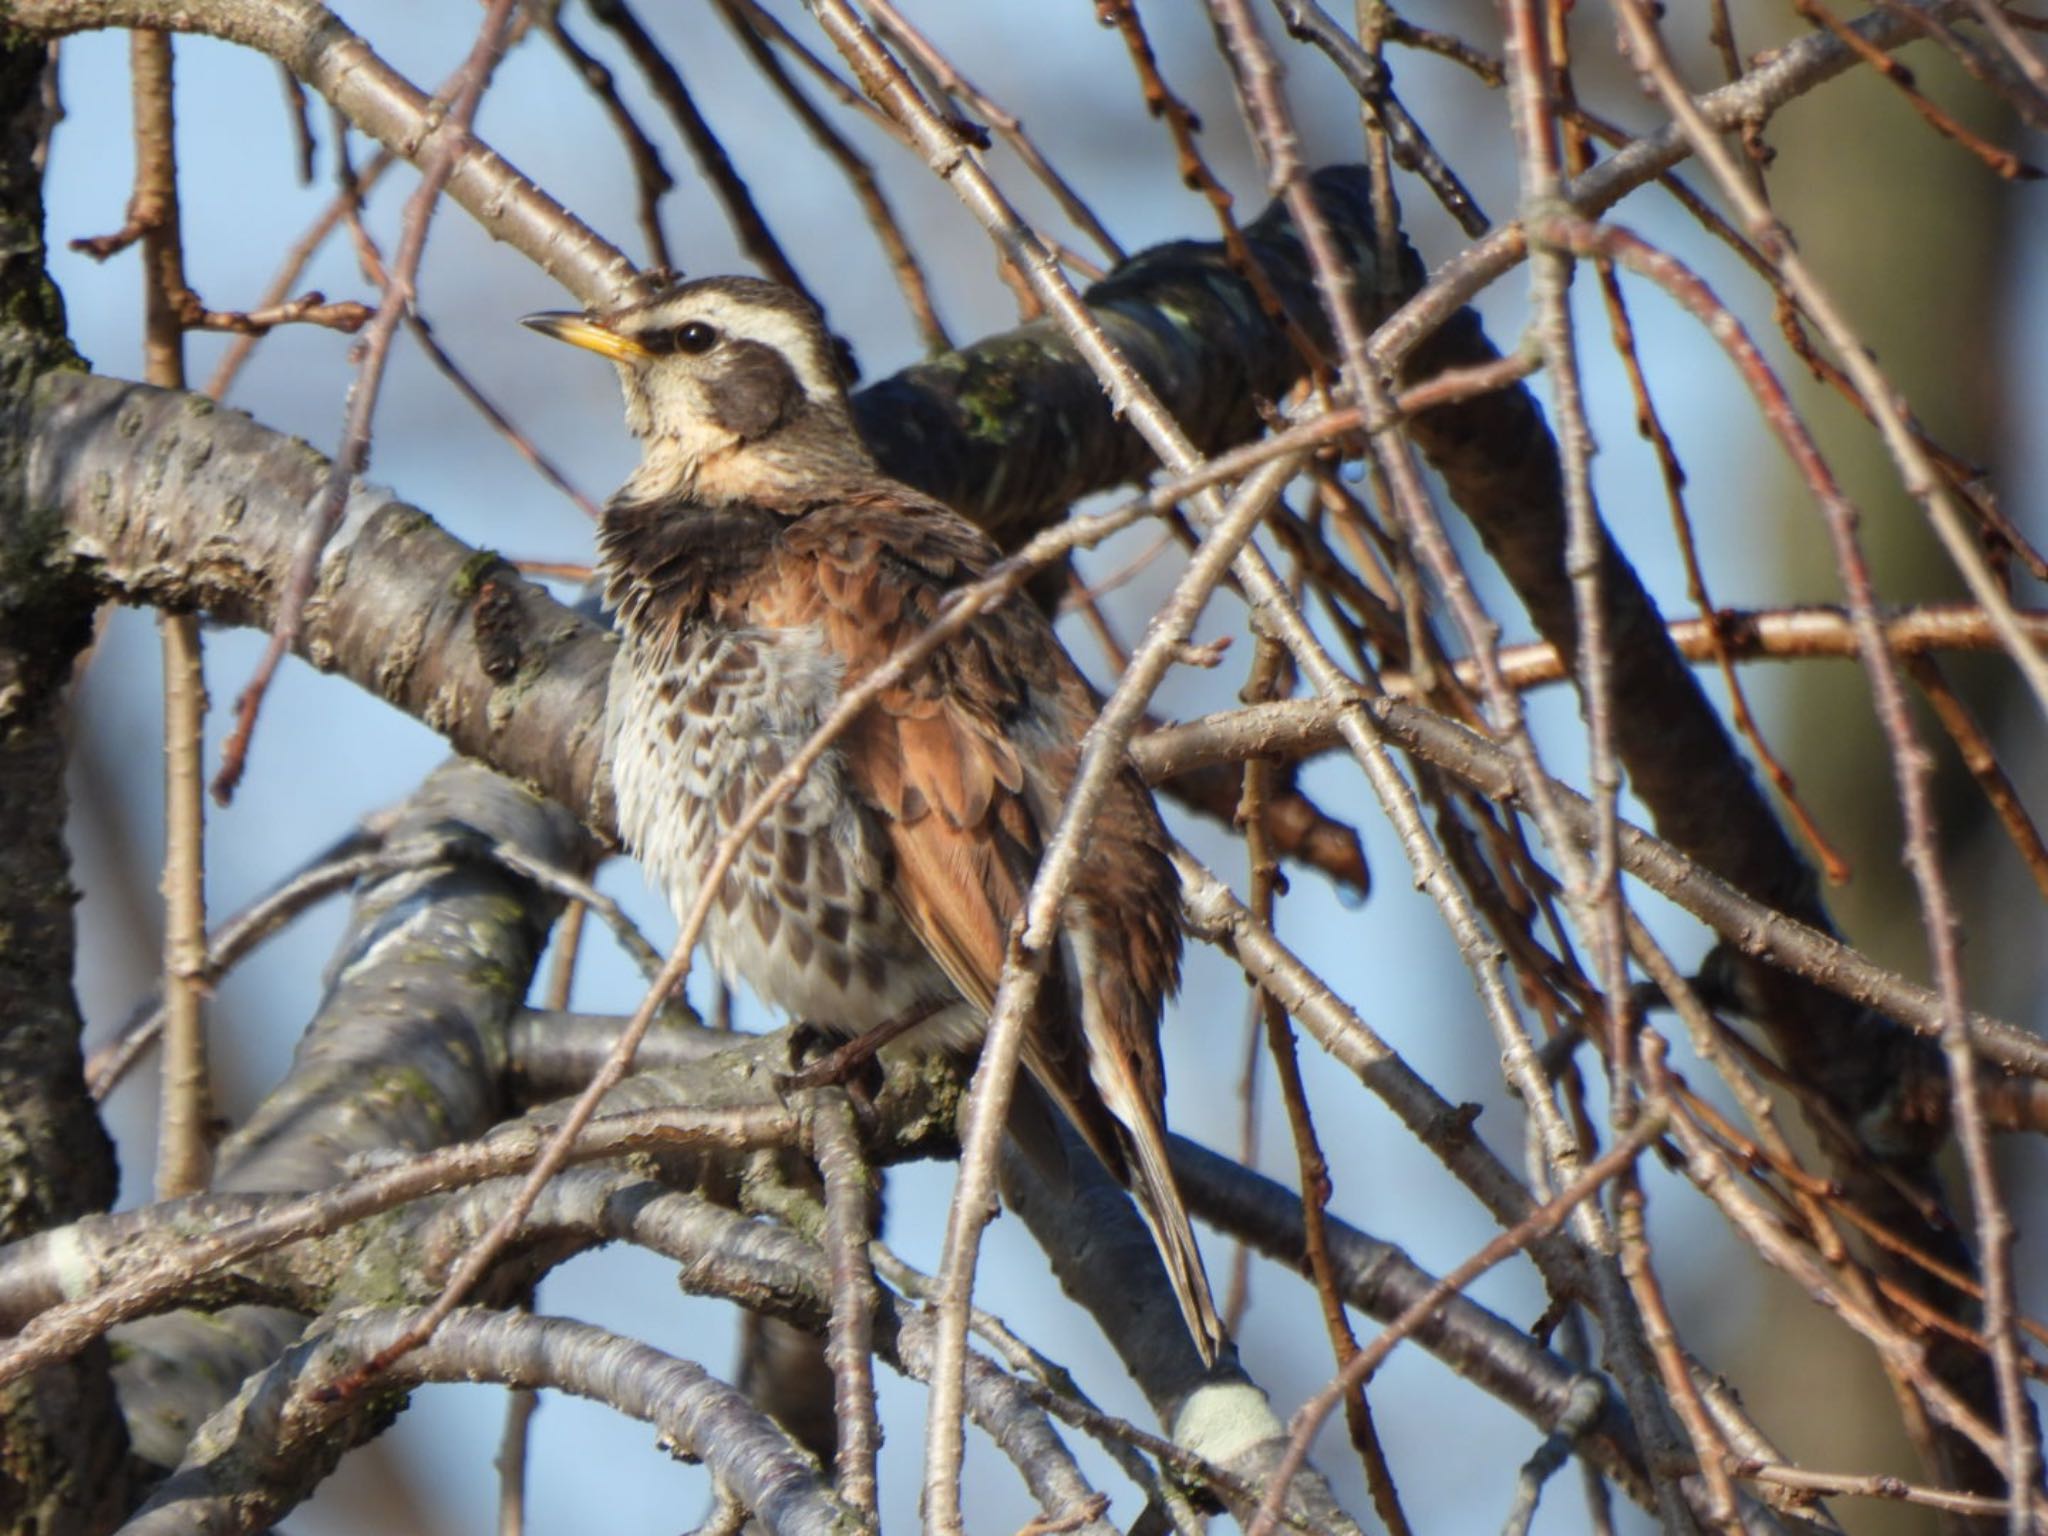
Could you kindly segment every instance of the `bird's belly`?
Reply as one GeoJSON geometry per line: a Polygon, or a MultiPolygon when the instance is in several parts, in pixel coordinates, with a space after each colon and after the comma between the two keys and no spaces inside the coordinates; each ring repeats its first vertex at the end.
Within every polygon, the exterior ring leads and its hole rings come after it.
{"type": "MultiPolygon", "coordinates": [[[[838,697],[841,667],[813,631],[731,630],[691,634],[654,664],[627,642],[615,665],[608,709],[612,781],[621,835],[666,894],[679,922],[688,917],[716,848],[760,791],[791,761],[838,697]]],[[[958,1004],[958,996],[885,894],[887,854],[872,812],[848,795],[840,754],[830,750],[750,836],[709,907],[704,935],[714,962],[727,978],[744,982],[769,1005],[821,1028],[854,1035],[932,1005],[958,1004]]]]}

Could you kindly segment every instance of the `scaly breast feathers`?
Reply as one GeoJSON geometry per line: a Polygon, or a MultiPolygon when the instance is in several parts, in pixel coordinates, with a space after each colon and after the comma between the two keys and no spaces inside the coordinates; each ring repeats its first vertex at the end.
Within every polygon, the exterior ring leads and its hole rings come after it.
{"type": "MultiPolygon", "coordinates": [[[[628,639],[615,664],[608,716],[612,778],[622,836],[666,893],[679,920],[692,909],[714,851],[754,799],[797,753],[838,697],[842,668],[817,631],[692,627],[660,656],[628,639]]],[[[886,853],[871,812],[849,795],[840,754],[830,750],[749,838],[711,905],[705,936],[713,961],[729,980],[743,981],[767,1003],[818,1027],[854,1035],[954,994],[886,895],[886,853]]]]}

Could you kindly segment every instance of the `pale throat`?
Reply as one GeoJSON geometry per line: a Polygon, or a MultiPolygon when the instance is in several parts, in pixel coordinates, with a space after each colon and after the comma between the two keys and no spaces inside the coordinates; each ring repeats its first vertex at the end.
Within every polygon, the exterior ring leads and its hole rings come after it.
{"type": "Polygon", "coordinates": [[[679,424],[666,424],[660,429],[634,422],[640,436],[641,459],[620,492],[639,503],[681,500],[719,500],[718,487],[731,479],[731,461],[746,456],[737,435],[701,421],[687,420],[679,424]]]}
{"type": "Polygon", "coordinates": [[[687,500],[713,504],[748,502],[771,505],[813,500],[821,489],[875,474],[873,461],[852,430],[843,412],[807,411],[798,423],[751,442],[699,415],[678,415],[657,423],[643,402],[629,402],[628,424],[640,438],[642,460],[621,488],[620,496],[641,503],[687,500]]]}
{"type": "Polygon", "coordinates": [[[681,431],[653,433],[641,439],[642,459],[621,489],[621,496],[637,502],[688,501],[716,504],[750,502],[770,505],[806,499],[815,486],[815,474],[797,445],[773,441],[745,442],[729,431],[695,422],[681,431]]]}

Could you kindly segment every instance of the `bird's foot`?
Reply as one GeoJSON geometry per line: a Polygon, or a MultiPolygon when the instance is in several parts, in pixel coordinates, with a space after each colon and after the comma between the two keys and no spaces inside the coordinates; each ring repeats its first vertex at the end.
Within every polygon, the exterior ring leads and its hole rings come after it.
{"type": "MultiPolygon", "coordinates": [[[[831,1086],[853,1087],[859,1078],[877,1078],[874,1086],[879,1087],[878,1073],[868,1071],[881,1049],[932,1017],[944,1004],[928,1003],[919,1005],[856,1036],[783,1078],[782,1085],[785,1091],[831,1086]]],[[[804,1025],[805,1029],[815,1030],[815,1026],[804,1025]]]]}

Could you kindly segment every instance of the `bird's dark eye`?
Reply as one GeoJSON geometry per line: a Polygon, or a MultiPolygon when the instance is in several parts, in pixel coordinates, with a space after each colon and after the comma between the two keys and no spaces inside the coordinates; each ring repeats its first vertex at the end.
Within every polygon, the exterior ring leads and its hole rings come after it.
{"type": "Polygon", "coordinates": [[[706,353],[718,343],[720,336],[716,328],[702,321],[689,321],[678,327],[674,334],[674,343],[677,350],[686,354],[699,355],[706,353]]]}

